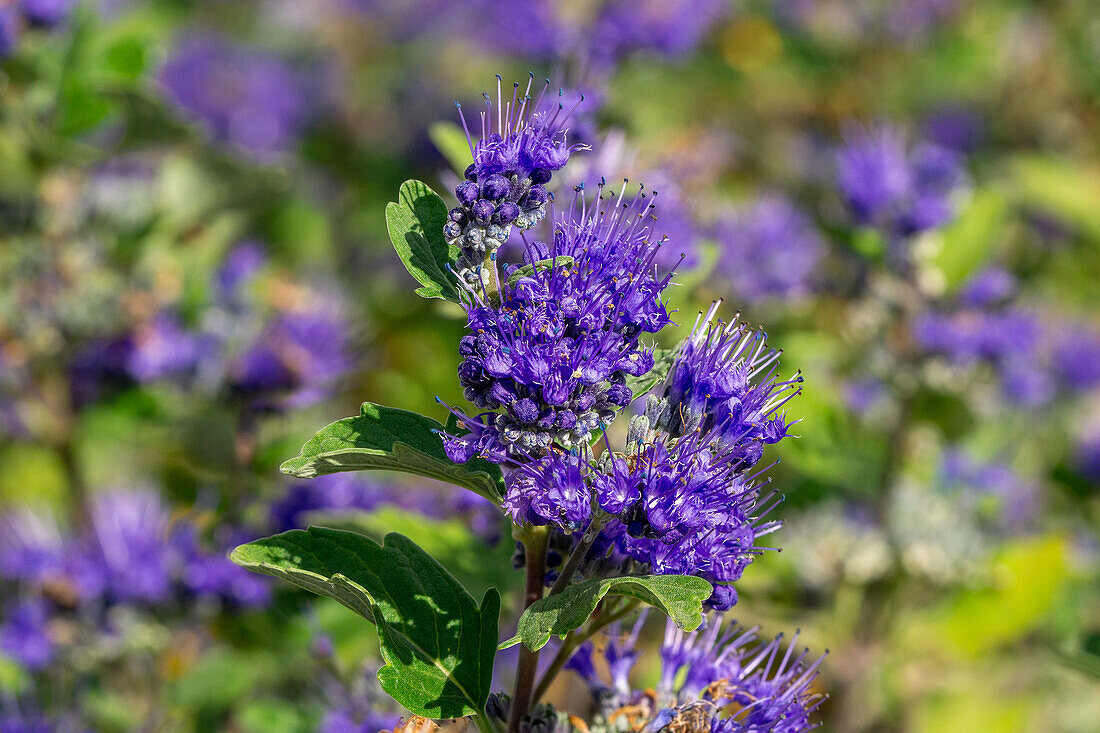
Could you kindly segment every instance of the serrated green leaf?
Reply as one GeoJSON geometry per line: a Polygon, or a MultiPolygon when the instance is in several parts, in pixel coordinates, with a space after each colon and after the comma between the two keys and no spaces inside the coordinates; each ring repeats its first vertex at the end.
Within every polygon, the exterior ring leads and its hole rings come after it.
{"type": "Polygon", "coordinates": [[[382,689],[413,713],[433,718],[450,718],[482,714],[491,686],[493,661],[496,651],[500,599],[496,589],[488,589],[479,607],[475,600],[445,568],[406,537],[395,533],[387,535],[382,546],[354,532],[312,527],[307,530],[295,530],[243,545],[232,551],[231,560],[249,570],[283,579],[305,589],[335,599],[377,624],[384,667],[377,672],[382,689]]]}
{"type": "Polygon", "coordinates": [[[415,291],[420,297],[445,299],[458,303],[459,295],[456,278],[447,268],[458,258],[458,248],[447,245],[443,237],[448,211],[443,199],[425,184],[416,180],[408,180],[399,188],[398,201],[388,203],[386,209],[387,230],[394,247],[409,272],[422,286],[415,291]]]}
{"type": "Polygon", "coordinates": [[[283,463],[280,471],[301,478],[311,478],[343,471],[368,470],[392,470],[410,473],[447,482],[470,490],[498,504],[503,493],[503,477],[497,465],[476,457],[463,464],[454,463],[447,457],[438,431],[446,429],[443,424],[417,413],[367,402],[362,405],[360,415],[339,420],[321,429],[302,448],[298,456],[283,463]]]}
{"type": "Polygon", "coordinates": [[[541,272],[545,272],[550,270],[555,267],[562,268],[567,268],[573,266],[575,262],[574,258],[569,256],[560,256],[552,258],[538,261],[518,268],[510,275],[507,282],[509,286],[514,287],[521,278],[533,275],[536,271],[541,272]]]}
{"type": "Polygon", "coordinates": [[[625,384],[631,390],[633,397],[637,398],[646,393],[666,379],[679,353],[680,346],[670,348],[653,347],[654,362],[654,366],[649,372],[637,377],[627,376],[625,384]]]}
{"type": "Polygon", "coordinates": [[[710,582],[696,576],[676,575],[652,575],[648,576],[629,576],[588,581],[569,588],[561,593],[541,599],[526,609],[519,620],[517,637],[531,650],[538,650],[547,643],[552,635],[563,636],[584,624],[592,614],[600,600],[608,594],[633,598],[661,609],[680,627],[691,632],[702,623],[702,603],[713,593],[710,582]]]}

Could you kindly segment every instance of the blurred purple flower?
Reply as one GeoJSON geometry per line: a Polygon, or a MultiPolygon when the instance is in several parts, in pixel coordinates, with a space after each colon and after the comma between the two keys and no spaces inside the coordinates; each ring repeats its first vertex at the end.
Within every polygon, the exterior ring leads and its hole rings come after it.
{"type": "Polygon", "coordinates": [[[1100,385],[1100,333],[1085,324],[1074,324],[1064,328],[1058,337],[1055,348],[1054,363],[1059,377],[1068,388],[1081,391],[1088,390],[1100,385]]]}
{"type": "Polygon", "coordinates": [[[958,300],[964,306],[972,308],[981,308],[998,305],[1006,301],[1016,293],[1017,281],[1014,275],[1001,267],[993,266],[980,271],[971,277],[965,284],[959,293],[958,300]]]}
{"type": "Polygon", "coordinates": [[[812,278],[825,251],[825,247],[811,220],[786,198],[769,194],[732,212],[718,223],[716,234],[721,249],[717,266],[717,271],[730,279],[734,292],[743,299],[754,301],[769,298],[791,299],[807,295],[813,286],[812,278]]]}
{"type": "Polygon", "coordinates": [[[267,257],[263,246],[260,242],[253,240],[246,240],[237,244],[226,256],[216,275],[216,280],[220,297],[224,300],[230,302],[236,301],[239,296],[238,290],[253,278],[267,264],[267,257]]]}
{"type": "Polygon", "coordinates": [[[63,575],[65,567],[65,541],[57,524],[51,515],[22,507],[0,517],[0,575],[6,579],[38,584],[63,575]]]}
{"type": "Polygon", "coordinates": [[[196,371],[203,360],[211,356],[216,346],[211,339],[184,329],[178,319],[167,313],[160,313],[148,323],[136,330],[131,340],[131,348],[127,358],[126,372],[138,383],[145,383],[171,377],[188,375],[196,371]]]}
{"type": "Polygon", "coordinates": [[[1073,453],[1073,465],[1081,476],[1093,482],[1100,484],[1100,429],[1095,429],[1079,439],[1073,453]]]}
{"type": "Polygon", "coordinates": [[[0,652],[14,660],[28,670],[35,671],[45,668],[55,657],[55,644],[48,632],[49,609],[46,602],[39,598],[19,600],[0,621],[0,652]]]}
{"type": "Polygon", "coordinates": [[[972,153],[980,146],[985,136],[985,122],[976,112],[964,107],[945,107],[928,116],[924,123],[926,135],[932,142],[963,154],[972,153]]]}
{"type": "Polygon", "coordinates": [[[873,130],[854,128],[847,135],[847,142],[837,155],[837,181],[846,204],[857,224],[877,228],[892,238],[910,236],[946,223],[955,213],[950,196],[966,181],[962,161],[956,152],[928,142],[917,146],[911,151],[907,151],[901,132],[887,125],[873,130]]]}
{"type": "Polygon", "coordinates": [[[957,0],[896,0],[888,4],[884,20],[886,32],[893,37],[901,39],[914,39],[926,35],[949,19],[956,9],[957,0]]]}
{"type": "Polygon", "coordinates": [[[642,51],[668,57],[678,57],[691,52],[703,38],[730,9],[730,4],[721,0],[609,0],[603,4],[587,37],[587,55],[597,63],[612,65],[622,57],[633,52],[642,51]]]}
{"type": "Polygon", "coordinates": [[[172,563],[168,544],[169,514],[159,495],[148,488],[98,493],[92,498],[90,507],[91,531],[85,546],[89,565],[83,572],[96,572],[101,580],[103,592],[108,600],[124,603],[159,603],[167,600],[172,591],[172,563]]]}
{"type": "Polygon", "coordinates": [[[14,5],[6,4],[0,6],[0,61],[13,53],[18,43],[20,32],[20,20],[18,12],[14,5]]]}
{"type": "Polygon", "coordinates": [[[74,5],[74,0],[21,0],[19,4],[24,16],[30,24],[42,26],[53,26],[59,24],[67,18],[74,5]]]}
{"type": "Polygon", "coordinates": [[[844,398],[849,410],[856,413],[862,413],[868,411],[886,395],[886,389],[882,382],[878,379],[872,377],[853,381],[844,386],[844,398]]]}
{"type": "Polygon", "coordinates": [[[191,595],[201,598],[216,598],[235,606],[248,608],[266,605],[271,598],[271,585],[262,578],[245,570],[228,559],[227,552],[250,539],[237,532],[223,533],[222,541],[216,542],[214,552],[208,551],[202,546],[196,526],[182,522],[172,534],[171,547],[177,555],[175,562],[179,564],[180,579],[184,587],[191,595]]]}
{"type": "Polygon", "coordinates": [[[300,407],[315,403],[325,397],[349,368],[351,363],[348,351],[347,326],[338,310],[328,304],[316,303],[308,307],[274,317],[260,334],[229,367],[229,384],[233,391],[246,397],[256,406],[268,409],[276,407],[300,407]]]}
{"type": "Polygon", "coordinates": [[[1035,521],[1039,514],[1040,492],[1038,485],[1021,477],[1004,463],[980,461],[957,449],[948,449],[943,455],[940,469],[942,479],[946,485],[959,487],[978,496],[993,496],[998,502],[998,515],[1001,526],[1008,530],[1017,531],[1025,529],[1035,521]]]}
{"type": "Polygon", "coordinates": [[[178,44],[161,70],[160,79],[170,94],[183,109],[203,121],[217,140],[235,144],[263,159],[289,151],[294,145],[310,118],[313,105],[305,77],[281,59],[267,52],[234,44],[221,37],[209,35],[185,38],[178,44]]]}

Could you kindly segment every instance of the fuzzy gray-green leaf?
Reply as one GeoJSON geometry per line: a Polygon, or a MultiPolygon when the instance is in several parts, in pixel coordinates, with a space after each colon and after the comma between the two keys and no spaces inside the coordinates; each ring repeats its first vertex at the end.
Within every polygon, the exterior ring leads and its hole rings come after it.
{"type": "Polygon", "coordinates": [[[508,285],[514,287],[519,280],[532,275],[536,272],[546,272],[554,268],[565,268],[572,267],[575,262],[573,257],[562,255],[553,258],[542,260],[517,268],[508,278],[508,285]]]}
{"type": "Polygon", "coordinates": [[[471,490],[495,503],[499,503],[503,490],[503,479],[499,466],[475,457],[463,464],[453,463],[444,452],[442,440],[437,432],[446,429],[443,424],[417,413],[367,402],[362,405],[360,415],[339,420],[321,429],[303,447],[298,456],[283,463],[281,471],[300,478],[312,478],[337,472],[372,469],[401,471],[440,480],[471,490]]]}
{"type": "Polygon", "coordinates": [[[408,180],[399,188],[398,201],[388,203],[386,209],[387,229],[394,247],[408,271],[423,286],[414,291],[422,297],[444,299],[459,303],[459,293],[455,277],[447,268],[457,260],[458,248],[447,244],[443,235],[443,228],[447,221],[448,210],[442,198],[425,184],[416,180],[408,180]]]}
{"type": "Polygon", "coordinates": [[[354,532],[312,527],[308,530],[295,530],[242,545],[234,550],[230,559],[249,570],[277,577],[316,593],[336,599],[377,625],[384,666],[377,675],[384,690],[412,712],[432,718],[452,718],[481,713],[489,693],[497,641],[500,598],[495,589],[488,590],[480,605],[446,569],[406,537],[393,532],[385,537],[383,546],[354,532]]]}
{"type": "Polygon", "coordinates": [[[679,353],[680,347],[671,348],[653,347],[654,365],[650,371],[638,377],[627,377],[625,383],[631,390],[633,397],[637,398],[648,392],[666,379],[679,353]]]}

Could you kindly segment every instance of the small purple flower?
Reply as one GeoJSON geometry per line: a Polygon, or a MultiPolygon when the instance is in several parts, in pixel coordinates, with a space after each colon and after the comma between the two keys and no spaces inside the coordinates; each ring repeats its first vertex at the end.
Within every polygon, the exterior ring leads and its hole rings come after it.
{"type": "Polygon", "coordinates": [[[1013,531],[1021,531],[1033,523],[1039,512],[1041,497],[1040,488],[1035,482],[1024,479],[1009,466],[998,462],[985,462],[974,459],[960,450],[953,449],[944,452],[940,469],[942,481],[948,486],[959,487],[973,496],[993,498],[997,503],[998,521],[1003,528],[1013,531]]]}
{"type": "Polygon", "coordinates": [[[55,656],[56,646],[47,629],[49,610],[46,601],[36,598],[18,601],[0,620],[0,652],[14,660],[28,670],[35,671],[42,669],[51,663],[55,656]]]}
{"type": "Polygon", "coordinates": [[[9,513],[0,518],[0,577],[37,585],[65,574],[66,545],[60,530],[52,515],[23,508],[9,513]]]}
{"type": "Polygon", "coordinates": [[[1100,384],[1100,332],[1086,324],[1074,324],[1064,327],[1056,340],[1053,359],[1058,376],[1069,389],[1080,391],[1090,390],[1100,384]]]}
{"type": "MultiPolygon", "coordinates": [[[[708,730],[723,733],[803,733],[817,727],[810,718],[825,697],[811,691],[824,656],[810,662],[807,650],[796,654],[797,633],[784,650],[782,634],[767,642],[758,639],[758,630],[723,625],[721,617],[712,613],[698,631],[687,633],[666,622],[664,641],[659,652],[661,663],[659,680],[654,690],[632,690],[627,677],[637,655],[636,648],[641,622],[624,638],[612,629],[613,638],[607,649],[614,685],[609,689],[583,657],[576,665],[595,696],[601,713],[606,718],[626,706],[647,718],[646,730],[708,730]]],[[[581,648],[578,654],[591,658],[591,648],[581,648]]]]}
{"type": "Polygon", "coordinates": [[[596,461],[583,445],[571,453],[554,447],[535,460],[523,463],[506,475],[506,494],[502,506],[517,524],[552,524],[569,533],[588,528],[598,508],[601,541],[593,555],[610,554],[629,571],[697,575],[717,585],[707,605],[724,610],[736,603],[736,594],[730,586],[761,549],[755,541],[780,525],[762,520],[778,501],[761,500],[751,470],[762,457],[763,445],[782,441],[790,427],[781,410],[800,391],[801,376],[781,381],[776,375],[778,353],[767,349],[763,336],[738,324],[712,324],[717,303],[684,343],[667,379],[662,398],[650,394],[644,413],[631,420],[625,453],[606,452],[596,461]]]}
{"type": "Polygon", "coordinates": [[[170,377],[185,376],[194,373],[202,362],[211,356],[215,346],[211,339],[184,329],[178,319],[167,313],[160,313],[149,322],[136,330],[132,337],[131,349],[128,355],[126,370],[137,383],[146,383],[170,377]]]}
{"type": "Polygon", "coordinates": [[[339,308],[335,304],[316,301],[279,315],[269,321],[260,334],[229,365],[228,378],[231,391],[246,398],[256,407],[267,408],[294,406],[299,407],[313,404],[327,396],[350,367],[348,327],[339,308]]]}
{"type": "Polygon", "coordinates": [[[200,598],[216,598],[237,607],[248,608],[264,606],[270,601],[271,585],[262,578],[248,572],[228,559],[227,554],[232,548],[244,543],[248,538],[239,533],[224,532],[212,552],[204,548],[195,526],[188,523],[181,523],[172,534],[171,543],[174,563],[184,589],[193,596],[200,598]]]}
{"type": "Polygon", "coordinates": [[[906,237],[943,225],[954,215],[952,195],[966,181],[962,161],[956,152],[927,142],[907,151],[900,131],[884,126],[870,131],[855,128],[849,133],[847,143],[837,154],[837,181],[845,201],[857,225],[876,227],[892,238],[906,237]]]}
{"type": "Polygon", "coordinates": [[[204,122],[216,140],[233,143],[261,158],[270,158],[291,149],[304,129],[311,115],[312,102],[305,78],[281,59],[260,50],[237,46],[215,35],[185,38],[173,51],[160,73],[160,80],[177,103],[186,111],[204,122]]]}
{"type": "Polygon", "coordinates": [[[216,282],[221,299],[232,304],[238,300],[240,288],[254,278],[258,272],[262,270],[267,262],[267,256],[263,246],[260,242],[253,240],[246,240],[235,245],[226,256],[216,275],[216,282]]]}
{"type": "Polygon", "coordinates": [[[964,107],[945,107],[926,118],[924,125],[927,135],[932,142],[963,154],[973,153],[981,144],[986,134],[985,121],[975,112],[964,107]]]}
{"type": "Polygon", "coordinates": [[[0,61],[13,54],[18,43],[20,35],[20,19],[18,11],[14,4],[2,4],[0,8],[0,61]]]}
{"type": "Polygon", "coordinates": [[[735,292],[749,301],[770,298],[790,299],[807,295],[813,287],[812,279],[825,252],[824,244],[811,220],[787,199],[775,195],[763,197],[732,213],[718,224],[716,235],[721,249],[716,270],[729,278],[735,292]]]}
{"type": "Polygon", "coordinates": [[[102,582],[103,592],[108,600],[124,603],[141,603],[156,604],[166,601],[172,593],[172,559],[168,542],[169,514],[159,495],[152,490],[136,489],[98,493],[92,498],[90,510],[91,530],[85,549],[90,571],[97,573],[102,582]]]}
{"type": "Polygon", "coordinates": [[[1095,483],[1100,484],[1100,430],[1094,429],[1079,439],[1072,455],[1073,465],[1081,476],[1095,483]]]}
{"type": "Polygon", "coordinates": [[[549,80],[535,99],[531,98],[533,74],[523,92],[515,82],[510,100],[504,95],[498,74],[496,102],[485,94],[486,108],[480,115],[480,127],[475,123],[473,132],[460,104],[459,113],[473,159],[455,193],[460,205],[451,210],[443,232],[446,242],[461,249],[456,269],[461,280],[479,290],[488,285],[488,269],[483,265],[507,240],[514,226],[521,230],[530,229],[545,216],[549,195],[547,187],[554,173],[564,167],[572,154],[588,146],[568,143],[567,126],[573,113],[584,97],[568,110],[564,106],[564,91],[559,92],[557,101],[550,92],[549,80]]]}
{"type": "Polygon", "coordinates": [[[958,296],[961,305],[971,308],[983,308],[999,305],[1007,301],[1017,292],[1017,280],[1013,274],[1000,267],[989,267],[973,275],[964,285],[958,296]]]}
{"type": "Polygon", "coordinates": [[[68,16],[74,4],[74,0],[20,0],[19,5],[24,16],[29,24],[48,27],[56,25],[64,21],[68,16]]]}
{"type": "Polygon", "coordinates": [[[622,57],[633,52],[642,51],[668,57],[682,56],[691,52],[729,9],[729,5],[721,0],[611,0],[603,3],[588,37],[588,53],[599,65],[612,66],[622,57]]]}
{"type": "Polygon", "coordinates": [[[616,196],[589,203],[579,192],[570,207],[556,221],[551,245],[529,240],[525,257],[530,273],[507,269],[501,279],[499,305],[471,292],[471,303],[466,305],[469,332],[460,343],[459,379],[467,399],[485,412],[475,418],[456,413],[468,433],[443,437],[451,460],[463,462],[476,454],[495,462],[531,460],[546,453],[554,444],[567,448],[583,443],[634,399],[624,380],[648,372],[653,366],[652,353],[639,343],[641,333],[656,333],[670,321],[661,296],[672,276],[658,276],[652,263],[661,244],[651,240],[647,201],[640,197],[628,205],[616,196]]]}

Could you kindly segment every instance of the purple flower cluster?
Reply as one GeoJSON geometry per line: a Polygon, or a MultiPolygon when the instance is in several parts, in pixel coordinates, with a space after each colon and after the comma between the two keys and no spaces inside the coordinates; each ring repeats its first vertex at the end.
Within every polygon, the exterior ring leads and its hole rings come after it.
{"type": "Polygon", "coordinates": [[[873,130],[854,129],[849,133],[847,144],[837,153],[837,183],[849,210],[857,225],[875,227],[892,239],[908,237],[944,224],[955,214],[951,196],[964,184],[966,177],[962,160],[956,151],[930,143],[923,143],[908,151],[900,131],[886,125],[873,130]]]}
{"type": "Polygon", "coordinates": [[[790,299],[807,295],[813,286],[812,279],[825,252],[824,243],[810,219],[786,198],[769,194],[734,212],[719,222],[716,233],[721,249],[717,270],[728,279],[737,295],[751,301],[772,298],[790,299]]]}
{"type": "Polygon", "coordinates": [[[549,79],[536,100],[530,96],[533,74],[521,96],[519,83],[514,84],[511,100],[504,98],[498,74],[496,110],[490,97],[486,94],[486,109],[481,113],[479,134],[475,139],[459,105],[460,116],[474,162],[465,171],[465,180],[454,189],[460,205],[450,211],[444,234],[447,243],[460,249],[457,270],[460,278],[477,288],[488,285],[488,271],[484,264],[508,238],[514,225],[521,230],[530,229],[545,216],[550,194],[546,187],[554,172],[565,166],[572,153],[586,146],[568,143],[566,126],[573,110],[566,111],[562,102],[548,99],[549,79]]]}
{"type": "Polygon", "coordinates": [[[262,159],[267,159],[290,150],[309,121],[313,105],[305,78],[283,60],[266,52],[237,45],[217,36],[196,36],[182,40],[172,53],[160,72],[160,80],[173,98],[184,110],[203,122],[215,139],[235,145],[262,159]]]}
{"type": "Polygon", "coordinates": [[[51,516],[22,509],[0,517],[0,586],[6,586],[4,615],[0,619],[0,649],[31,670],[51,663],[57,645],[48,632],[54,614],[66,611],[44,600],[44,593],[65,605],[93,611],[114,605],[159,609],[178,599],[211,598],[232,606],[253,607],[267,603],[270,586],[229,561],[224,553],[234,545],[231,541],[219,542],[213,551],[199,541],[197,526],[185,521],[172,522],[170,512],[156,492],[145,490],[99,492],[90,501],[87,526],[70,534],[63,534],[51,516]]]}
{"type": "Polygon", "coordinates": [[[274,309],[251,300],[248,292],[267,263],[261,245],[247,240],[231,250],[211,282],[211,296],[201,316],[190,326],[170,311],[163,310],[135,326],[129,335],[93,341],[77,355],[71,368],[73,391],[79,405],[93,400],[109,385],[144,384],[172,379],[188,388],[210,392],[224,390],[252,410],[268,411],[312,404],[326,397],[351,366],[347,323],[339,304],[303,288],[300,295],[274,309]]]}
{"type": "Polygon", "coordinates": [[[707,730],[717,733],[799,733],[817,728],[810,718],[825,697],[812,691],[823,656],[810,662],[807,651],[795,654],[796,637],[784,648],[782,634],[767,642],[757,638],[758,630],[724,626],[719,616],[708,617],[704,629],[687,634],[668,621],[660,653],[662,674],[654,690],[645,693],[632,689],[629,676],[637,658],[636,646],[644,615],[628,636],[610,639],[604,652],[612,683],[608,686],[596,672],[590,643],[581,646],[567,664],[587,682],[599,704],[599,715],[608,721],[628,706],[646,717],[646,730],[707,730]]]}
{"type": "Polygon", "coordinates": [[[0,60],[12,54],[17,46],[21,30],[26,26],[50,28],[65,21],[72,9],[73,0],[16,0],[12,2],[0,5],[0,60]]]}
{"type": "Polygon", "coordinates": [[[662,399],[650,394],[644,413],[631,420],[625,454],[608,450],[596,460],[556,450],[514,469],[508,476],[503,508],[517,524],[553,524],[567,532],[576,532],[596,521],[602,529],[590,556],[595,560],[606,554],[637,569],[662,574],[696,574],[716,584],[708,606],[726,610],[737,601],[731,585],[761,550],[755,540],[779,527],[778,523],[761,521],[777,502],[762,501],[751,470],[762,457],[763,445],[783,440],[790,427],[780,410],[799,391],[800,375],[785,381],[777,377],[778,353],[767,349],[763,336],[737,323],[712,325],[717,303],[684,343],[667,379],[662,399]]]}
{"type": "Polygon", "coordinates": [[[459,377],[466,399],[486,411],[474,418],[458,415],[468,433],[444,436],[449,457],[461,463],[476,454],[495,462],[522,462],[544,455],[555,445],[568,449],[584,444],[634,398],[625,378],[645,374],[653,367],[653,354],[638,342],[641,333],[656,333],[670,321],[661,297],[672,275],[658,276],[652,263],[661,243],[652,241],[648,222],[649,204],[642,196],[625,205],[621,194],[586,202],[582,190],[555,224],[550,244],[528,242],[524,268],[508,267],[496,300],[470,292],[471,301],[466,307],[470,333],[461,340],[459,377]]]}
{"type": "Polygon", "coordinates": [[[588,12],[563,11],[562,4],[556,0],[511,0],[505,9],[490,0],[470,0],[459,5],[432,0],[395,4],[364,0],[349,0],[347,4],[376,21],[386,24],[388,33],[405,38],[412,36],[463,34],[472,43],[508,53],[560,63],[563,58],[570,58],[597,73],[604,73],[629,54],[646,52],[669,58],[676,58],[690,53],[729,10],[730,4],[721,0],[610,0],[589,4],[588,12]]]}
{"type": "Polygon", "coordinates": [[[944,452],[940,469],[941,478],[946,486],[961,488],[967,495],[980,499],[989,498],[995,502],[996,523],[1005,530],[1020,531],[1031,525],[1039,512],[1041,499],[1039,486],[1033,481],[1026,480],[1005,463],[980,461],[957,449],[952,449],[944,452]]]}
{"type": "Polygon", "coordinates": [[[1052,327],[1041,315],[1010,302],[1016,290],[1015,277],[1000,268],[989,268],[978,273],[965,285],[949,310],[928,311],[916,319],[913,328],[914,341],[925,351],[947,357],[956,363],[964,365],[983,363],[991,365],[1000,379],[1003,392],[1013,404],[1029,408],[1039,407],[1050,402],[1060,390],[1085,391],[1100,385],[1100,333],[1090,324],[1066,322],[1052,327]]]}
{"type": "Polygon", "coordinates": [[[666,57],[678,57],[691,52],[729,9],[729,5],[721,0],[609,0],[602,4],[590,32],[588,56],[595,62],[604,66],[613,66],[621,58],[636,52],[647,52],[666,57]]]}

